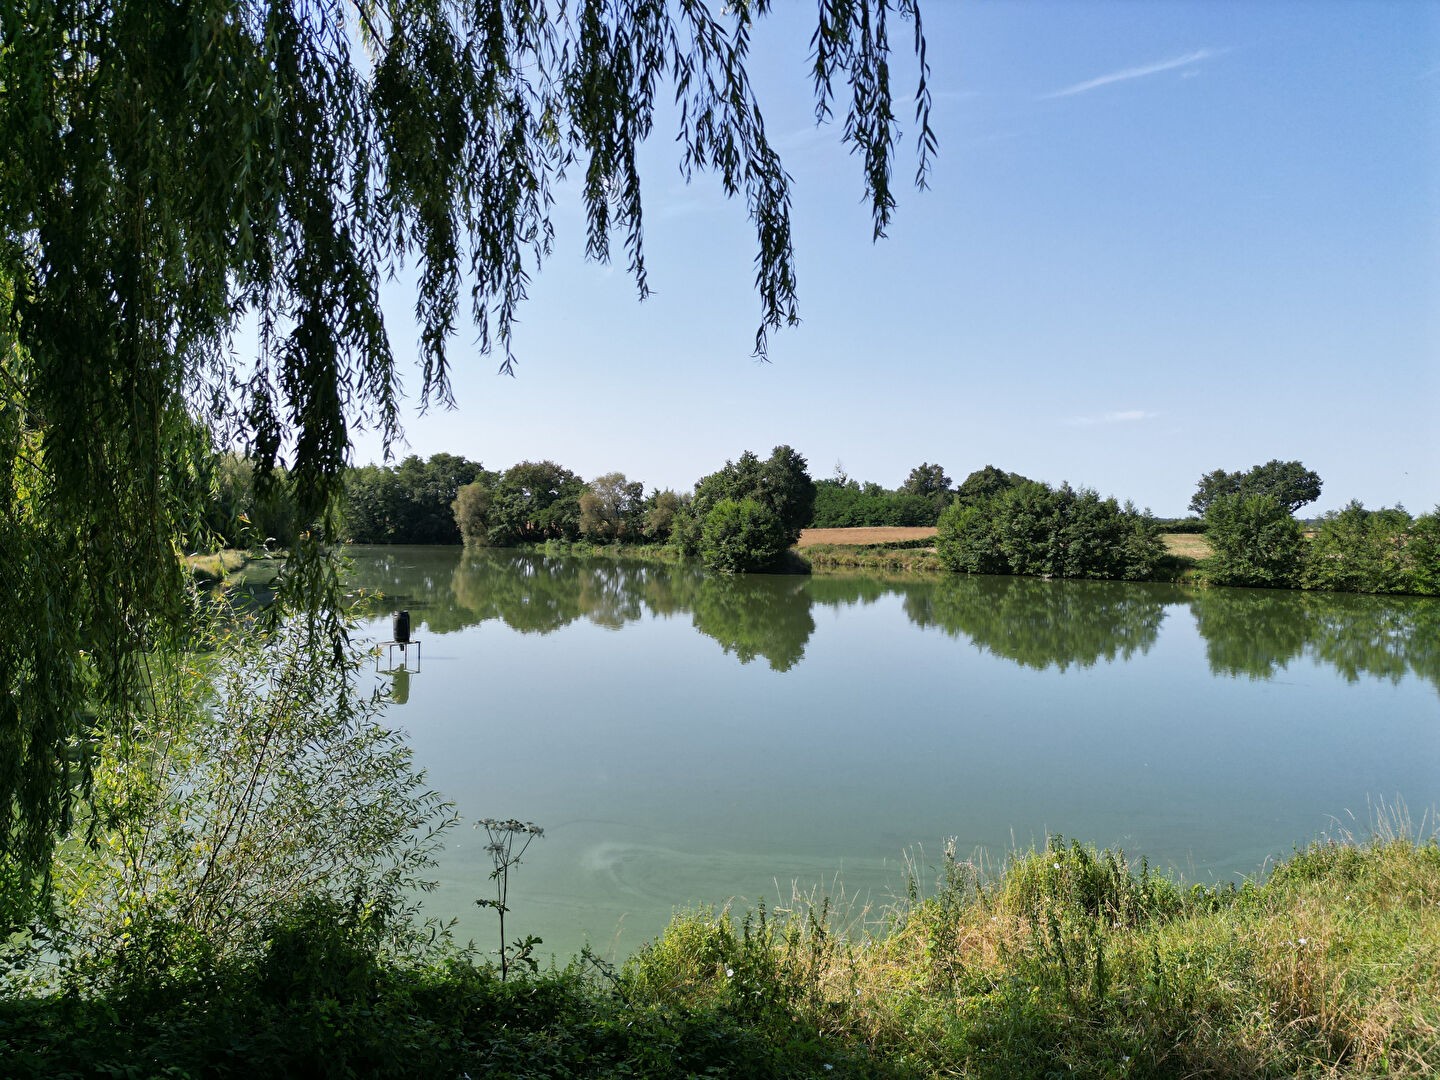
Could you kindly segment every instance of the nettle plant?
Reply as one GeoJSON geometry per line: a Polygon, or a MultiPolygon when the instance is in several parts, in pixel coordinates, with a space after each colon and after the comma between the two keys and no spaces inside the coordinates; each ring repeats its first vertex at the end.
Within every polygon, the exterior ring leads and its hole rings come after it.
{"type": "Polygon", "coordinates": [[[519,964],[534,972],[538,971],[538,961],[534,955],[535,947],[543,943],[541,937],[526,935],[507,946],[505,938],[505,916],[509,912],[508,891],[510,869],[521,862],[521,858],[535,838],[543,836],[543,828],[532,823],[511,819],[487,819],[476,822],[476,828],[484,828],[487,835],[486,851],[491,856],[493,867],[490,877],[496,884],[495,899],[483,898],[475,900],[478,907],[495,909],[499,919],[499,953],[502,981],[507,980],[510,967],[519,964]]]}

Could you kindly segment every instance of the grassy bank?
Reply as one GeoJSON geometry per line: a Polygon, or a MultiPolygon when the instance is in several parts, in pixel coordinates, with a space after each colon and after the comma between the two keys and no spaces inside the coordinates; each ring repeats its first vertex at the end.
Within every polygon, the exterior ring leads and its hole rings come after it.
{"type": "Polygon", "coordinates": [[[1079,1076],[1092,1077],[1428,1075],[1440,1069],[1440,846],[1391,837],[1364,843],[1319,844],[1280,863],[1263,883],[1187,890],[1116,855],[1054,841],[1049,849],[1013,857],[993,881],[951,856],[913,878],[909,898],[877,918],[839,918],[822,903],[786,911],[685,914],[618,971],[584,958],[565,970],[500,983],[492,968],[465,956],[401,959],[376,950],[364,909],[317,905],[272,930],[229,966],[207,965],[201,942],[148,957],[142,948],[92,988],[40,997],[10,994],[0,1006],[0,1070],[7,1075],[227,1075],[584,1077],[1079,1076]]]}
{"type": "Polygon", "coordinates": [[[250,560],[247,552],[235,549],[226,549],[215,553],[206,555],[195,554],[184,556],[183,561],[186,567],[198,583],[207,584],[217,583],[243,569],[250,560]]]}
{"type": "Polygon", "coordinates": [[[183,556],[184,564],[198,585],[205,588],[218,587],[223,589],[260,588],[269,585],[278,573],[284,557],[283,552],[258,555],[240,549],[225,549],[212,554],[183,556]]]}
{"type": "Polygon", "coordinates": [[[800,549],[801,557],[816,571],[857,569],[922,573],[946,573],[933,547],[910,546],[900,547],[881,543],[870,545],[846,544],[814,544],[800,549]]]}

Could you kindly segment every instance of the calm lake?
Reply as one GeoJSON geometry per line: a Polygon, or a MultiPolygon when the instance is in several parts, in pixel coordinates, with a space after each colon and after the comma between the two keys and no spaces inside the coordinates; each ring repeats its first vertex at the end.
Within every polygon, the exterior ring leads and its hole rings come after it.
{"type": "MultiPolygon", "coordinates": [[[[546,828],[512,876],[508,938],[534,932],[563,959],[584,945],[622,957],[659,932],[677,907],[788,903],[796,888],[878,905],[904,889],[907,852],[930,882],[944,842],[953,836],[962,858],[983,850],[992,862],[1055,833],[1140,855],[1194,882],[1260,873],[1267,860],[1327,834],[1367,832],[1380,807],[1406,806],[1417,825],[1440,800],[1440,601],[997,578],[888,579],[878,576],[707,576],[695,567],[439,548],[353,548],[353,582],[409,613],[422,650],[419,672],[379,676],[396,694],[387,721],[408,731],[418,761],[465,819],[452,834],[426,911],[460,919],[460,934],[494,949],[495,917],[472,902],[493,893],[480,817],[521,818],[546,828]]],[[[389,616],[367,626],[376,641],[391,637],[389,616]]]]}

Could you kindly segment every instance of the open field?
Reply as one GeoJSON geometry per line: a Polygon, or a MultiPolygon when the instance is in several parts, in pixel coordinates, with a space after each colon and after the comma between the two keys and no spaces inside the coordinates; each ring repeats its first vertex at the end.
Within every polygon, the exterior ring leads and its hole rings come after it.
{"type": "Polygon", "coordinates": [[[796,546],[801,549],[817,545],[856,546],[890,544],[930,538],[936,534],[935,527],[864,527],[860,528],[828,528],[803,530],[796,546]]]}
{"type": "Polygon", "coordinates": [[[1184,533],[1162,534],[1162,539],[1171,554],[1192,559],[1199,560],[1209,557],[1212,552],[1208,543],[1202,534],[1184,533]]]}

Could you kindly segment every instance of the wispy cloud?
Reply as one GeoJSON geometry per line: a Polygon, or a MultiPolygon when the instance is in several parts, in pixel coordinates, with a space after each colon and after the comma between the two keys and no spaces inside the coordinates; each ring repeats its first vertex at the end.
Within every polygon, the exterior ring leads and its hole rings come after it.
{"type": "Polygon", "coordinates": [[[932,98],[937,101],[947,101],[970,100],[982,97],[982,92],[975,90],[937,90],[932,92],[932,98]]]}
{"type": "Polygon", "coordinates": [[[1156,418],[1158,413],[1138,409],[1106,412],[1096,415],[1076,417],[1070,419],[1067,423],[1078,426],[1088,426],[1135,422],[1156,418]]]}
{"type": "Polygon", "coordinates": [[[1227,50],[1204,47],[1184,55],[1161,61],[1114,71],[1040,96],[1044,100],[1079,95],[1111,84],[1143,78],[1182,68],[1189,68],[1222,54],[1227,50]]]}
{"type": "Polygon", "coordinates": [[[987,134],[979,135],[962,140],[956,144],[957,149],[963,150],[968,149],[976,149],[1000,143],[1007,142],[1020,138],[1020,133],[1013,131],[999,131],[987,134]]]}
{"type": "Polygon", "coordinates": [[[839,145],[841,127],[830,123],[820,124],[811,123],[805,126],[770,138],[771,146],[782,152],[796,152],[805,150],[823,143],[832,142],[839,145]]]}
{"type": "Polygon", "coordinates": [[[662,203],[656,212],[656,216],[661,220],[673,220],[687,218],[714,209],[715,203],[709,200],[698,198],[675,200],[662,203]]]}

